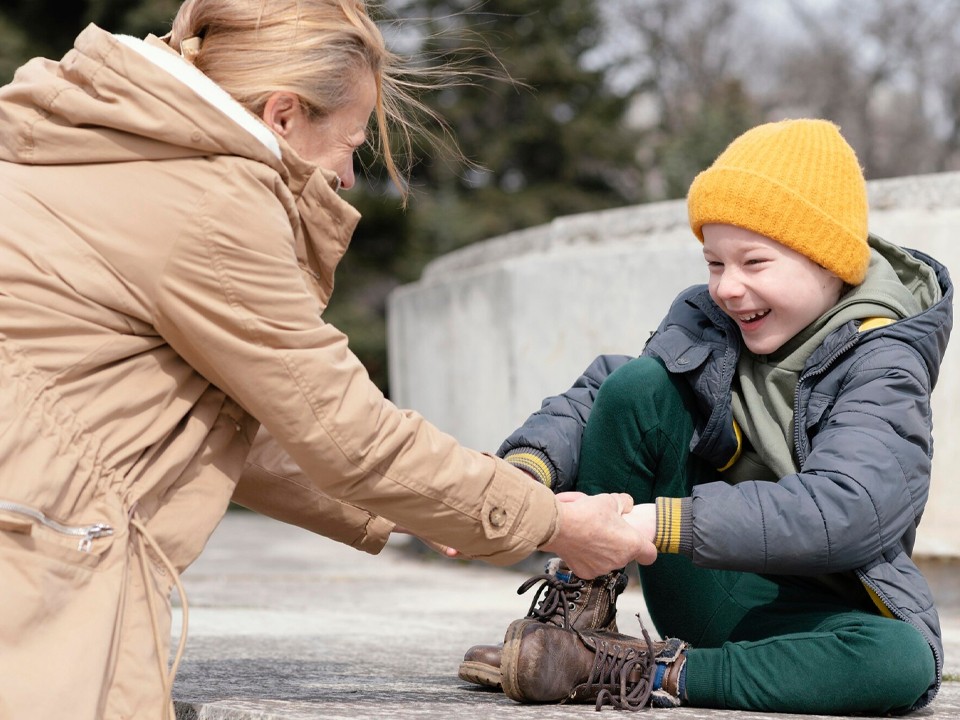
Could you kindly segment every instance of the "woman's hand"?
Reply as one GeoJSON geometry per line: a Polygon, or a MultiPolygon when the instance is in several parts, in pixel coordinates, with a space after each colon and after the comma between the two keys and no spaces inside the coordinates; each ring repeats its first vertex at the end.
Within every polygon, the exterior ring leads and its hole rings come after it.
{"type": "MultiPolygon", "coordinates": [[[[590,496],[578,492],[558,493],[559,528],[553,539],[539,549],[560,555],[577,576],[584,579],[591,579],[624,566],[633,560],[645,565],[650,564],[656,559],[657,551],[645,524],[639,524],[639,528],[626,520],[624,514],[634,510],[633,500],[629,495],[621,493],[590,496]]],[[[649,511],[643,510],[637,516],[646,519],[649,511]]]]}

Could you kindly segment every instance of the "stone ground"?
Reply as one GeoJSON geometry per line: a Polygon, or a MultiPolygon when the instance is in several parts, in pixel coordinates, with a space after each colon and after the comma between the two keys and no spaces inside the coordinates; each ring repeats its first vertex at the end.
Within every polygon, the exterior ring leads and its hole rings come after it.
{"type": "MultiPolygon", "coordinates": [[[[182,577],[189,599],[189,641],[173,691],[178,720],[267,720],[457,718],[465,720],[552,720],[593,715],[593,706],[525,706],[458,680],[456,670],[463,653],[472,643],[500,641],[508,622],[526,613],[532,595],[518,597],[515,592],[526,574],[409,551],[398,540],[376,558],[257,515],[241,511],[228,513],[201,557],[182,577]]],[[[946,672],[951,677],[932,706],[910,716],[930,720],[960,719],[960,574],[958,566],[939,562],[928,569],[941,609],[947,648],[946,672]]],[[[819,717],[680,708],[653,712],[668,713],[671,720],[750,718],[764,720],[819,717]]],[[[631,633],[631,617],[642,609],[642,597],[634,582],[618,603],[622,629],[631,633]]],[[[174,645],[183,612],[174,607],[174,645]]],[[[608,717],[617,711],[605,708],[608,717]]]]}

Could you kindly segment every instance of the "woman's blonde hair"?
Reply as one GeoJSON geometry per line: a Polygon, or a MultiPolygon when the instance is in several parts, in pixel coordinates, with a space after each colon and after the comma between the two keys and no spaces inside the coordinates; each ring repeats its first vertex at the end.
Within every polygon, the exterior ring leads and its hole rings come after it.
{"type": "Polygon", "coordinates": [[[344,106],[354,97],[355,84],[365,71],[372,71],[377,87],[375,115],[379,149],[390,177],[403,196],[407,196],[406,169],[398,169],[390,139],[391,128],[398,130],[404,157],[409,158],[416,125],[411,117],[426,108],[407,90],[415,85],[405,81],[400,58],[387,49],[381,32],[369,16],[364,0],[185,0],[173,22],[169,43],[178,50],[185,39],[201,38],[200,50],[193,56],[194,65],[253,113],[261,115],[271,93],[284,90],[298,95],[309,113],[322,118],[344,106]]]}

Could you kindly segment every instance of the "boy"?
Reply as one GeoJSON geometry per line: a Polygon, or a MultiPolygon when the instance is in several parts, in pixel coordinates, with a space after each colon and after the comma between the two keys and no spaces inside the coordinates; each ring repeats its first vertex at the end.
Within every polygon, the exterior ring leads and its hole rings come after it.
{"type": "Polygon", "coordinates": [[[527,702],[587,701],[627,708],[686,705],[762,711],[835,714],[908,712],[931,703],[941,683],[943,653],[938,618],[928,585],[909,556],[930,483],[932,447],[930,399],[952,324],[952,288],[946,268],[922,253],[901,249],[867,233],[866,186],[855,154],[832,123],[803,118],[761,125],[737,138],[692,184],[687,200],[691,229],[702,243],[710,281],[680,294],[639,358],[599,357],[568,392],[549,398],[498,451],[556,491],[629,492],[637,503],[628,518],[655,542],[660,554],[653,564],[639,567],[644,599],[662,642],[617,633],[615,603],[623,585],[622,570],[586,582],[558,563],[543,578],[546,597],[508,627],[503,647],[471,647],[460,669],[462,679],[503,687],[509,698],[527,702]]]}

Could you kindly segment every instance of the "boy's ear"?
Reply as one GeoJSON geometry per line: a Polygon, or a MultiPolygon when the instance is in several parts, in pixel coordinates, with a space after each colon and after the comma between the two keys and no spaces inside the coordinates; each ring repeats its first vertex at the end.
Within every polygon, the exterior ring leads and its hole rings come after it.
{"type": "Polygon", "coordinates": [[[286,136],[302,117],[303,113],[298,95],[285,91],[276,91],[269,96],[262,113],[261,117],[266,124],[281,136],[286,136]]]}

